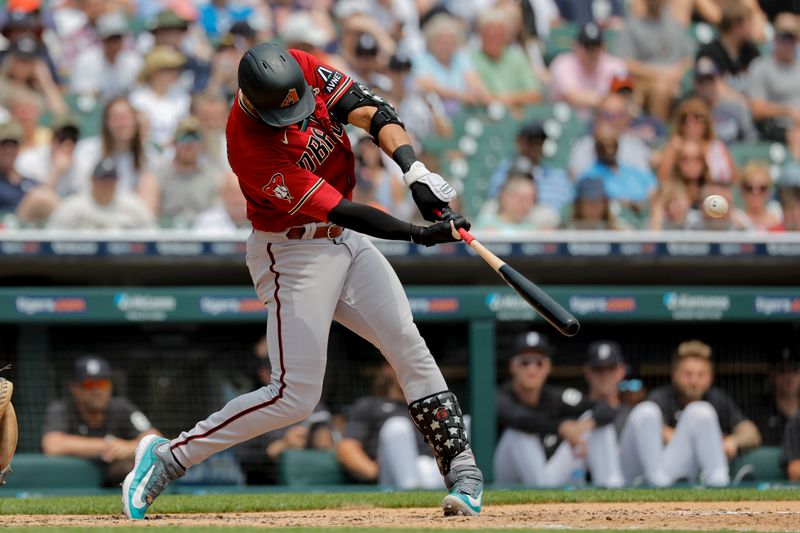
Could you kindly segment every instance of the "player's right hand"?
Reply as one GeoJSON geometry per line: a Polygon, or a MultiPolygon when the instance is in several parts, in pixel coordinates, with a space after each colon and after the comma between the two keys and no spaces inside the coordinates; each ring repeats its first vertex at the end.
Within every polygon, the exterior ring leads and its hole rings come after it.
{"type": "Polygon", "coordinates": [[[438,222],[426,227],[416,226],[416,232],[412,236],[412,241],[417,244],[421,244],[427,246],[444,243],[457,241],[461,239],[456,238],[457,230],[462,228],[468,231],[472,225],[464,217],[456,213],[451,213],[446,220],[438,222]]]}

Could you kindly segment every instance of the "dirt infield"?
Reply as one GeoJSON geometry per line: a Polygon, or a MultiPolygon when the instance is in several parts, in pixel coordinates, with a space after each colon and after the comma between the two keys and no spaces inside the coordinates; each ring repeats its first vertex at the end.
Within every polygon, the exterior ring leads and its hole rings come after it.
{"type": "MultiPolygon", "coordinates": [[[[361,508],[338,510],[216,514],[155,514],[139,524],[143,527],[173,525],[190,527],[195,526],[316,527],[431,528],[563,528],[630,529],[737,530],[760,531],[797,531],[800,523],[800,501],[778,502],[754,502],[600,503],[523,505],[487,506],[479,518],[443,518],[437,510],[429,508],[395,509],[361,508]]],[[[2,517],[2,526],[85,526],[106,527],[132,524],[120,515],[11,515],[2,517]]]]}

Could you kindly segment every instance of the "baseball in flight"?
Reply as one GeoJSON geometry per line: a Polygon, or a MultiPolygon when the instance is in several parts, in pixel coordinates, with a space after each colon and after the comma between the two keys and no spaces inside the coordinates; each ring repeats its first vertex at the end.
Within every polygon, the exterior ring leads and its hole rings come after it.
{"type": "Polygon", "coordinates": [[[725,216],[729,208],[727,200],[722,195],[710,195],[703,200],[703,208],[705,213],[714,218],[719,218],[725,216]]]}

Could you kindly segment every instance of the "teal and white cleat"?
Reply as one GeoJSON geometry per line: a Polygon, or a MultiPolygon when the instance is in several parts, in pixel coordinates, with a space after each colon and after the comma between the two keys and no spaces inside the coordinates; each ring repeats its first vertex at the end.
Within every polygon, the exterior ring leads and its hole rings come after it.
{"type": "Polygon", "coordinates": [[[136,520],[143,520],[149,507],[170,482],[183,476],[186,471],[175,459],[170,449],[170,443],[167,439],[154,435],[149,435],[141,439],[135,451],[135,462],[133,470],[127,475],[122,485],[122,499],[123,511],[128,518],[136,520]]]}
{"type": "Polygon", "coordinates": [[[445,481],[450,493],[443,499],[442,506],[445,516],[471,516],[478,515],[481,511],[483,488],[483,477],[479,467],[472,465],[462,465],[453,467],[445,477],[445,481]]]}

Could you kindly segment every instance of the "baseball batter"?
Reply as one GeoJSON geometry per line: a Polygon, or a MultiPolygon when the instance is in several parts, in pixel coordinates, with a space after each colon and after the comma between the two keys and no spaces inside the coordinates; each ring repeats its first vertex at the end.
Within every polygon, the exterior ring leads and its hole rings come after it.
{"type": "Polygon", "coordinates": [[[467,220],[449,211],[448,204],[456,194],[446,181],[417,161],[404,126],[393,108],[363,85],[306,53],[265,43],[246,51],[239,65],[238,78],[240,90],[230,112],[226,132],[229,161],[248,203],[248,215],[254,230],[247,244],[247,262],[257,294],[268,310],[267,336],[273,373],[270,385],[239,397],[170,442],[160,437],[145,437],[137,448],[135,466],[123,484],[122,504],[127,517],[141,520],[152,502],[170,482],[184,475],[186,469],[233,445],[308,417],[320,399],[331,320],[335,320],[376,345],[396,372],[414,423],[431,445],[449,493],[442,502],[445,515],[476,515],[481,509],[483,478],[471,453],[460,407],[413,322],[405,292],[388,262],[364,235],[428,245],[458,240],[457,228],[470,228],[467,220]],[[368,131],[376,143],[397,162],[424,218],[434,223],[426,228],[401,221],[379,210],[349,201],[355,183],[354,156],[343,126],[348,123],[368,131]],[[445,211],[446,222],[436,214],[445,211]]]}

